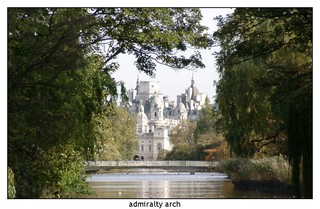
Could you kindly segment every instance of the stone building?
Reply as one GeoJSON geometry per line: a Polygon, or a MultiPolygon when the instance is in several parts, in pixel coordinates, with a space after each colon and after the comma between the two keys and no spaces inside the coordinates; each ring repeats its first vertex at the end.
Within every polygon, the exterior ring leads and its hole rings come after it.
{"type": "Polygon", "coordinates": [[[191,85],[185,91],[185,93],[177,96],[177,100],[181,101],[185,106],[187,111],[188,119],[189,120],[193,121],[198,119],[199,115],[199,112],[204,104],[205,104],[205,100],[207,96],[205,93],[201,93],[195,85],[195,82],[192,74],[191,85]]]}
{"type": "Polygon", "coordinates": [[[145,160],[156,160],[159,153],[163,150],[171,151],[172,147],[169,136],[172,129],[180,123],[186,120],[196,120],[199,115],[199,111],[204,103],[206,95],[199,92],[196,86],[192,75],[191,86],[186,89],[185,94],[177,95],[177,102],[169,101],[167,96],[162,95],[160,92],[160,86],[158,81],[139,81],[139,78],[137,79],[136,88],[128,91],[129,105],[130,105],[129,110],[137,115],[137,123],[136,132],[139,141],[136,155],[145,160]]]}

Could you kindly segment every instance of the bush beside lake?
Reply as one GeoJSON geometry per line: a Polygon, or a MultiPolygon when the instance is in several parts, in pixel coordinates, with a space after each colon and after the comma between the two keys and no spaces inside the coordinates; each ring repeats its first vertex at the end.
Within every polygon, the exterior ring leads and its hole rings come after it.
{"type": "Polygon", "coordinates": [[[220,172],[226,173],[233,182],[236,189],[244,189],[265,190],[269,190],[290,191],[290,182],[291,176],[288,161],[281,156],[276,156],[278,157],[273,157],[257,159],[252,159],[240,158],[228,160],[224,161],[220,163],[217,169],[220,172]]]}

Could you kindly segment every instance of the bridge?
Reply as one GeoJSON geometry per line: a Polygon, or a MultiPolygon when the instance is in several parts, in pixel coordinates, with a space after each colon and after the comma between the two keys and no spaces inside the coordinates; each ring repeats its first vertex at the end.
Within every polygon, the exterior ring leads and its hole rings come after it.
{"type": "Polygon", "coordinates": [[[188,170],[188,171],[192,170],[196,171],[199,170],[203,171],[204,170],[210,169],[217,166],[219,162],[215,161],[89,161],[87,162],[86,163],[86,171],[91,171],[93,172],[102,169],[106,170],[118,168],[121,169],[146,168],[154,168],[169,169],[188,170]]]}

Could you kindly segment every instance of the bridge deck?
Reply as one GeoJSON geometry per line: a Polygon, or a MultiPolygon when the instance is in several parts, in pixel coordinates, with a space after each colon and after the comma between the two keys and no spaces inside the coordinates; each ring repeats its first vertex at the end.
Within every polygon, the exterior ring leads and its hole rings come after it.
{"type": "Polygon", "coordinates": [[[92,162],[94,161],[90,161],[86,163],[86,169],[89,170],[103,169],[118,168],[195,168],[202,169],[206,168],[215,167],[217,166],[218,162],[202,161],[98,161],[92,162]]]}

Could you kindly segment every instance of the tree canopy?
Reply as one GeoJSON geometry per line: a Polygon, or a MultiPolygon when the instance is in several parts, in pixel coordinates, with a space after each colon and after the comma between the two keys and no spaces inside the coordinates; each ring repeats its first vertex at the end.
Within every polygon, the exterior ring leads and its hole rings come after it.
{"type": "Polygon", "coordinates": [[[221,78],[217,85],[217,101],[224,120],[225,135],[230,147],[238,156],[251,157],[265,145],[286,139],[288,144],[287,154],[292,167],[292,179],[296,197],[300,197],[300,173],[302,169],[304,197],[312,198],[312,30],[312,8],[238,8],[233,13],[225,18],[217,17],[219,29],[214,35],[214,41],[222,47],[215,55],[217,61],[217,65],[221,78]]]}
{"type": "Polygon", "coordinates": [[[220,122],[220,114],[215,110],[210,102],[209,98],[207,97],[204,104],[199,112],[199,118],[195,121],[184,121],[178,125],[171,131],[170,140],[173,146],[172,151],[168,152],[165,159],[170,160],[216,160],[221,159],[226,157],[226,153],[223,146],[223,136],[219,132],[219,130],[215,127],[219,127],[218,123],[220,122]]]}
{"type": "Polygon", "coordinates": [[[115,106],[112,111],[110,111],[103,116],[95,119],[97,120],[97,125],[95,126],[96,132],[97,137],[95,145],[95,151],[94,155],[96,160],[130,160],[134,155],[136,151],[138,146],[138,142],[135,130],[136,128],[136,117],[130,113],[125,109],[115,106]]]}
{"type": "MultiPolygon", "coordinates": [[[[83,175],[84,170],[82,164],[85,159],[90,159],[94,156],[97,140],[101,136],[97,132],[97,128],[109,124],[109,120],[102,120],[103,117],[109,117],[112,109],[112,100],[117,94],[117,86],[123,84],[113,79],[112,74],[120,65],[113,60],[121,53],[131,54],[135,56],[137,69],[154,77],[157,64],[163,64],[175,68],[204,67],[200,53],[196,51],[188,58],[179,53],[191,48],[195,49],[208,47],[209,37],[205,32],[206,28],[200,24],[201,16],[199,9],[166,8],[8,8],[8,165],[13,171],[16,189],[16,198],[60,197],[75,197],[85,190],[83,175]]],[[[121,139],[122,146],[135,146],[121,139]]],[[[131,151],[129,150],[123,157],[128,157],[131,151]]]]}

